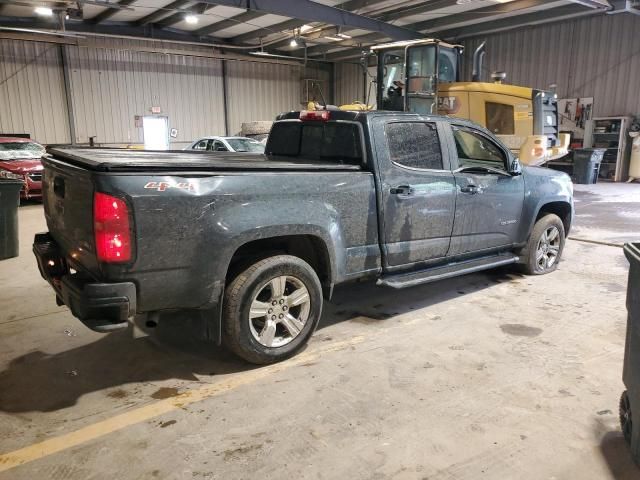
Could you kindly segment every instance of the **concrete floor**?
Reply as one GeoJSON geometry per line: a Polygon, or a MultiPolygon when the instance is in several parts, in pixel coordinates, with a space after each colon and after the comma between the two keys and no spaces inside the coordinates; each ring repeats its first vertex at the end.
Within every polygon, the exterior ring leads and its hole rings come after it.
{"type": "MultiPolygon", "coordinates": [[[[624,342],[627,263],[619,247],[569,240],[560,270],[546,277],[523,277],[504,270],[468,276],[401,291],[360,284],[339,289],[309,347],[294,359],[271,367],[254,368],[192,339],[174,325],[164,325],[160,339],[133,338],[131,331],[104,335],[91,332],[55,303],[51,290],[39,276],[29,248],[34,233],[45,229],[41,206],[31,205],[20,208],[21,256],[0,264],[0,479],[188,479],[282,478],[419,479],[638,479],[640,472],[632,463],[619,430],[617,415],[624,342]]],[[[640,185],[600,185],[577,188],[578,214],[574,236],[612,243],[640,237],[640,185]]]]}

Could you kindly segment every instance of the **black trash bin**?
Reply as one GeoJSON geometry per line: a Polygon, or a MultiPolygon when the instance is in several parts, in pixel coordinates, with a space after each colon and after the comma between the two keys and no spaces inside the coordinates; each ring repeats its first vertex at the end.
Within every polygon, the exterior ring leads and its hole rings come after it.
{"type": "Polygon", "coordinates": [[[586,148],[584,149],[577,149],[573,151],[574,175],[574,182],[578,184],[593,184],[597,183],[601,163],[606,149],[600,149],[586,148]]]}
{"type": "Polygon", "coordinates": [[[17,257],[19,253],[18,232],[18,208],[20,200],[20,191],[23,186],[23,182],[18,180],[0,179],[0,260],[17,257]]]}
{"type": "Polygon", "coordinates": [[[631,452],[635,462],[640,464],[640,243],[629,243],[624,246],[625,255],[630,263],[627,291],[627,299],[626,303],[628,312],[623,373],[623,381],[627,390],[622,395],[620,402],[620,418],[621,426],[625,439],[631,447],[631,452]]]}

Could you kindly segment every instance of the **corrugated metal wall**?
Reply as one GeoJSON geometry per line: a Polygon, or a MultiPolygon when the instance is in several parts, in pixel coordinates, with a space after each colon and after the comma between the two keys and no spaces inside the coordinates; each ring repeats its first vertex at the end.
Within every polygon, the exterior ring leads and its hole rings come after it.
{"type": "MultiPolygon", "coordinates": [[[[64,85],[61,48],[67,51],[70,87],[77,143],[87,143],[92,136],[98,144],[131,144],[143,142],[142,128],[136,126],[135,117],[152,114],[151,107],[159,107],[162,115],[169,116],[169,127],[178,129],[178,137],[170,140],[175,147],[180,147],[198,137],[225,133],[222,60],[201,56],[155,53],[139,50],[167,47],[148,42],[121,40],[86,40],[82,46],[60,45],[22,41],[0,40],[0,131],[15,133],[27,132],[44,143],[70,143],[68,116],[64,85]]],[[[231,135],[239,132],[242,121],[271,120],[279,113],[300,108],[303,97],[303,78],[320,80],[326,100],[332,102],[332,70],[330,65],[310,63],[306,66],[226,60],[228,122],[231,135]]],[[[210,54],[210,49],[171,44],[171,51],[188,50],[210,54]]]]}
{"type": "Polygon", "coordinates": [[[326,65],[311,63],[306,66],[299,65],[282,65],[236,61],[227,61],[226,66],[229,127],[229,135],[238,133],[243,122],[263,120],[272,120],[280,113],[303,108],[305,103],[304,88],[304,79],[311,79],[318,80],[322,89],[327,102],[332,103],[331,89],[332,91],[330,68],[326,65]]]}
{"type": "Polygon", "coordinates": [[[221,65],[219,60],[201,57],[167,55],[127,50],[124,41],[120,48],[104,48],[68,47],[70,76],[77,142],[85,143],[94,135],[99,144],[143,143],[142,128],[136,127],[135,116],[152,115],[151,107],[160,107],[161,114],[169,116],[169,127],[178,129],[178,137],[172,139],[172,143],[184,143],[201,136],[224,133],[223,103],[221,65]]]}
{"type": "Polygon", "coordinates": [[[359,64],[347,63],[340,63],[335,65],[335,100],[337,105],[350,104],[356,101],[362,102],[364,98],[363,85],[363,73],[362,68],[359,64]]]}
{"type": "Polygon", "coordinates": [[[65,143],[70,141],[67,109],[65,97],[64,81],[61,65],[60,47],[55,44],[7,40],[1,39],[0,44],[0,133],[28,133],[33,138],[43,143],[65,143]]]}
{"type": "Polygon", "coordinates": [[[637,91],[640,80],[640,46],[637,41],[640,30],[640,16],[629,14],[602,15],[517,30],[466,40],[463,73],[465,79],[471,78],[472,53],[482,40],[487,39],[487,54],[485,58],[484,79],[488,81],[490,72],[499,70],[507,72],[508,83],[547,89],[552,84],[557,84],[557,92],[560,98],[594,97],[594,115],[601,116],[640,114],[640,96],[637,91]]]}
{"type": "Polygon", "coordinates": [[[286,65],[265,64],[237,61],[227,61],[228,109],[230,135],[238,133],[243,122],[259,120],[273,120],[278,113],[299,108],[301,99],[301,67],[286,65]]]}

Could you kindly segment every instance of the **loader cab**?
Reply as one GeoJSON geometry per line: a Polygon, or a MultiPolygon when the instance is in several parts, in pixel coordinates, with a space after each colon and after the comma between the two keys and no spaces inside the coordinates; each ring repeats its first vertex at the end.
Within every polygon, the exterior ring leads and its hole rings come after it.
{"type": "Polygon", "coordinates": [[[437,97],[438,85],[442,83],[455,82],[459,80],[461,46],[453,45],[431,39],[391,43],[372,47],[372,51],[377,57],[377,101],[378,109],[392,111],[407,111],[422,114],[435,114],[437,109],[437,97]]]}

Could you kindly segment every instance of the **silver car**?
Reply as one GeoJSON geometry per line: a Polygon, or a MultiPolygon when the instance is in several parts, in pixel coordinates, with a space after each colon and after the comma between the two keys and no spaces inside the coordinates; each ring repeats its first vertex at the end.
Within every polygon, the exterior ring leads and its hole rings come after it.
{"type": "Polygon", "coordinates": [[[234,152],[253,153],[260,154],[264,153],[265,145],[257,140],[246,137],[235,137],[209,136],[197,140],[184,149],[186,150],[234,152]]]}

